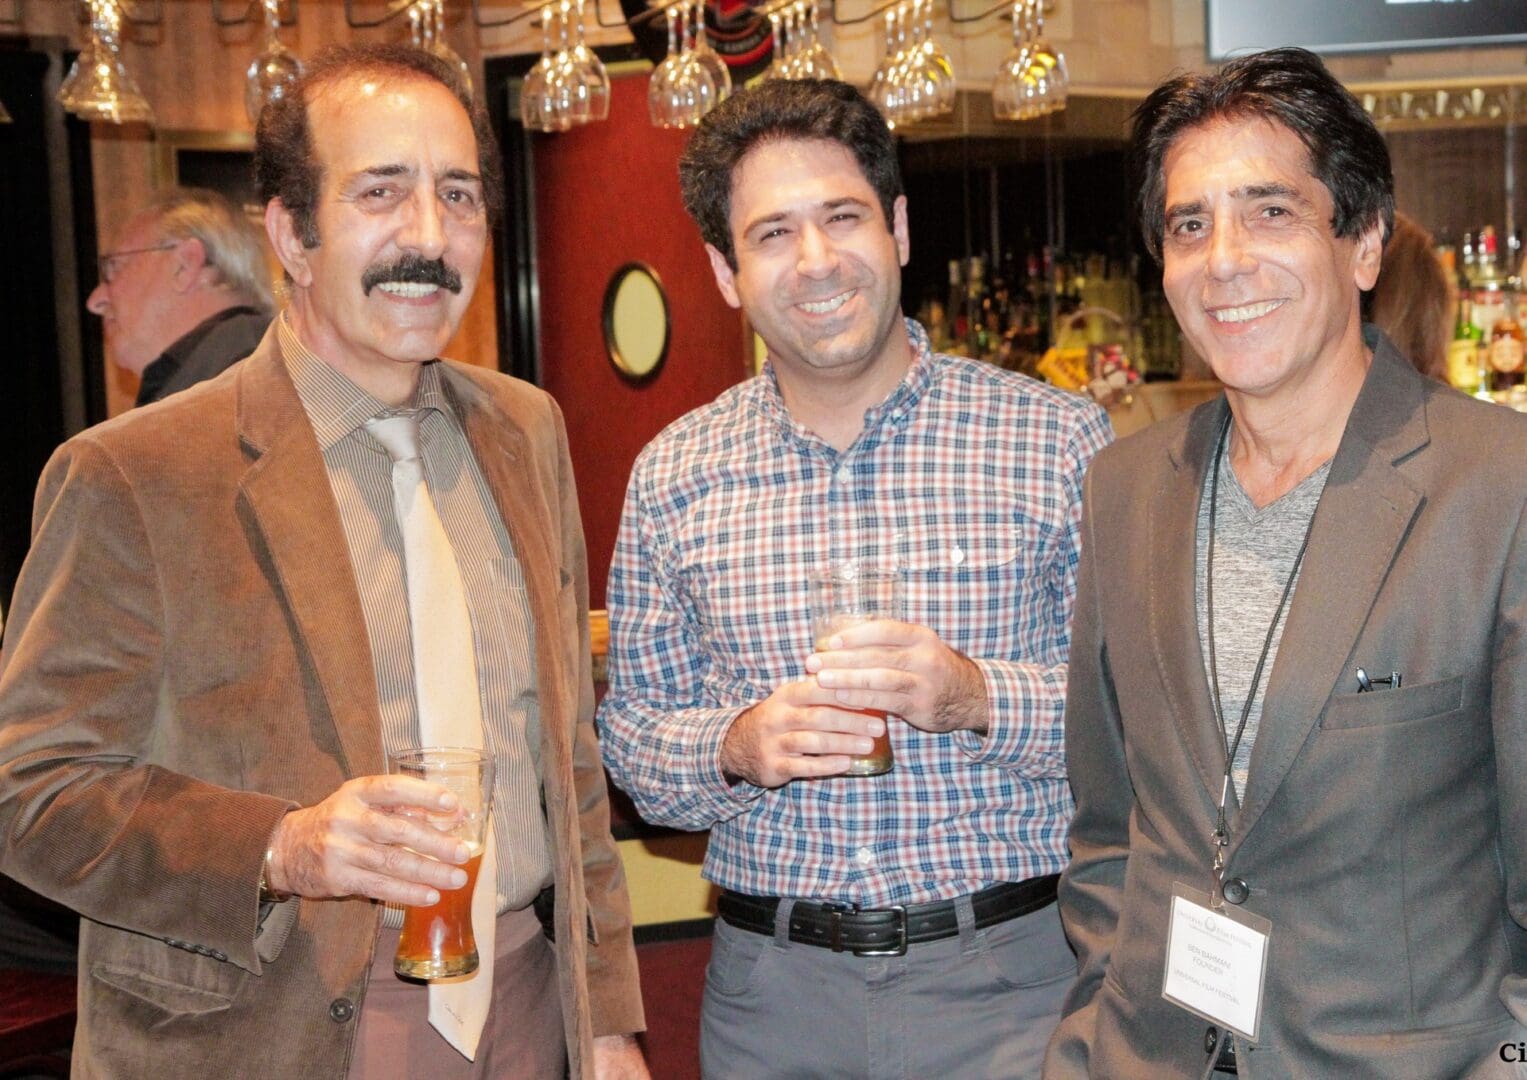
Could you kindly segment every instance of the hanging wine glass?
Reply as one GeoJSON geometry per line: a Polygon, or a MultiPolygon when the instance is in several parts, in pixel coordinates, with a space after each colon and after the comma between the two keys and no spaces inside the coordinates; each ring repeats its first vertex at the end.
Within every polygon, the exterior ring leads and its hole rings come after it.
{"type": "Polygon", "coordinates": [[[869,99],[887,120],[888,125],[894,128],[899,112],[899,90],[897,76],[900,59],[897,49],[897,29],[899,21],[899,8],[893,7],[885,12],[884,56],[873,74],[867,95],[869,99]]]}
{"type": "Polygon", "coordinates": [[[771,11],[768,15],[771,33],[771,64],[762,77],[766,80],[789,78],[785,44],[785,32],[781,12],[771,11]]]}
{"type": "Polygon", "coordinates": [[[575,32],[575,43],[572,51],[579,102],[578,111],[580,122],[605,120],[608,116],[611,92],[610,80],[604,64],[585,41],[585,0],[575,0],[576,13],[575,32]]]}
{"type": "Polygon", "coordinates": [[[923,34],[921,46],[924,75],[931,88],[931,115],[947,115],[953,111],[957,97],[957,81],[949,54],[937,41],[933,34],[933,22],[934,6],[932,0],[921,0],[923,8],[923,34]]]}
{"type": "Polygon", "coordinates": [[[665,11],[669,28],[669,53],[654,72],[649,83],[649,115],[654,125],[667,128],[685,128],[697,123],[717,103],[717,85],[711,74],[697,58],[689,19],[681,14],[681,4],[672,4],[665,11]]]}
{"type": "Polygon", "coordinates": [[[995,119],[1016,120],[1023,119],[1023,77],[1029,67],[1029,55],[1027,31],[1027,0],[1015,0],[1012,7],[1011,19],[1013,48],[1000,64],[992,88],[993,111],[995,119]]]}
{"type": "Polygon", "coordinates": [[[152,109],[120,58],[120,36],[123,17],[122,0],[88,0],[90,31],[84,47],[59,88],[58,99],[66,110],[84,119],[118,123],[139,122],[154,123],[152,109]]]}
{"type": "Polygon", "coordinates": [[[1035,61],[1045,69],[1042,76],[1046,84],[1043,96],[1043,111],[1047,113],[1061,110],[1065,107],[1069,85],[1069,75],[1063,54],[1054,49],[1044,34],[1043,7],[1041,0],[1035,0],[1033,5],[1034,37],[1033,52],[1035,61]]]}
{"type": "Polygon", "coordinates": [[[813,73],[811,77],[837,80],[842,78],[839,65],[823,43],[820,28],[818,0],[809,0],[807,11],[807,21],[811,55],[810,66],[813,73]]]}
{"type": "Polygon", "coordinates": [[[445,39],[444,0],[424,0],[425,11],[423,18],[426,28],[424,48],[450,65],[457,72],[468,95],[474,95],[474,85],[470,67],[463,57],[452,48],[445,39]]]}
{"type": "Polygon", "coordinates": [[[694,61],[707,73],[714,88],[714,103],[718,104],[729,96],[733,88],[728,65],[709,43],[705,17],[706,0],[696,0],[690,7],[694,30],[694,44],[693,53],[694,61]]]}
{"type": "Polygon", "coordinates": [[[302,64],[296,55],[279,40],[280,0],[261,0],[265,27],[264,47],[247,68],[245,95],[245,108],[251,123],[257,123],[261,113],[268,104],[282,99],[302,73],[302,64]]]}
{"type": "Polygon", "coordinates": [[[922,12],[923,0],[913,0],[909,12],[903,12],[903,29],[907,35],[903,50],[903,60],[898,76],[901,92],[901,123],[911,123],[932,115],[935,109],[936,85],[929,77],[924,61],[924,48],[926,33],[922,12]]]}
{"type": "Polygon", "coordinates": [[[576,95],[576,72],[571,50],[569,26],[571,20],[572,0],[561,0],[558,4],[559,46],[553,57],[547,80],[548,107],[546,111],[546,131],[567,131],[577,122],[574,106],[576,95]]]}
{"type": "Polygon", "coordinates": [[[536,131],[551,130],[548,114],[551,104],[548,93],[549,76],[554,63],[551,47],[551,25],[553,18],[553,5],[548,4],[540,10],[543,49],[540,58],[532,67],[521,84],[520,95],[520,114],[523,125],[528,129],[536,131]]]}

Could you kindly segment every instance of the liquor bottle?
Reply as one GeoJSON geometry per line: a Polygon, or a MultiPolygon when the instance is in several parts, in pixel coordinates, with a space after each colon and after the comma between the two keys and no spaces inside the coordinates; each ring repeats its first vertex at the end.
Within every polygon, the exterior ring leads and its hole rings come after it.
{"type": "Polygon", "coordinates": [[[1460,390],[1474,395],[1480,388],[1480,367],[1477,354],[1479,349],[1479,331],[1472,323],[1470,316],[1471,303],[1467,294],[1460,294],[1458,301],[1458,313],[1451,342],[1448,347],[1446,373],[1449,383],[1460,390]]]}
{"type": "Polygon", "coordinates": [[[1527,358],[1527,340],[1514,312],[1509,310],[1496,321],[1492,330],[1488,348],[1493,396],[1498,400],[1515,406],[1527,403],[1527,387],[1524,383],[1524,362],[1527,358]]]}
{"type": "Polygon", "coordinates": [[[960,260],[950,260],[948,266],[948,300],[945,314],[948,337],[943,347],[944,351],[954,353],[962,350],[967,327],[965,312],[963,277],[960,260]]]}
{"type": "Polygon", "coordinates": [[[965,340],[967,347],[967,354],[973,357],[983,357],[987,351],[986,330],[983,318],[983,304],[986,294],[984,256],[977,255],[969,258],[966,282],[966,329],[965,340]]]}
{"type": "Polygon", "coordinates": [[[1026,335],[1029,339],[1028,350],[1036,354],[1043,354],[1051,345],[1050,322],[1050,304],[1049,291],[1045,273],[1044,259],[1039,250],[1030,248],[1026,261],[1025,290],[1030,320],[1026,325],[1026,335]]]}
{"type": "Polygon", "coordinates": [[[1486,225],[1481,231],[1475,245],[1475,269],[1471,279],[1472,322],[1480,331],[1482,340],[1488,343],[1495,323],[1505,312],[1506,296],[1505,281],[1499,272],[1497,257],[1497,241],[1493,226],[1486,225]]]}
{"type": "Polygon", "coordinates": [[[1462,260],[1459,270],[1459,283],[1462,288],[1471,288],[1476,267],[1476,250],[1474,233],[1464,232],[1461,248],[1462,260]]]}

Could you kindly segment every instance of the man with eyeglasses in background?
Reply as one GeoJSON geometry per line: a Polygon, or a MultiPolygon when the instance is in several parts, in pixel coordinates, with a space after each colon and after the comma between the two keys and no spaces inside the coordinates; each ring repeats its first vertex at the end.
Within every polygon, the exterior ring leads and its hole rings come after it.
{"type": "Polygon", "coordinates": [[[220,373],[255,349],[270,323],[272,304],[265,245],[259,229],[228,198],[206,189],[173,188],[159,194],[130,218],[113,248],[99,257],[99,282],[87,300],[88,310],[102,318],[108,355],[115,364],[141,378],[136,405],[151,403],[220,373]]]}

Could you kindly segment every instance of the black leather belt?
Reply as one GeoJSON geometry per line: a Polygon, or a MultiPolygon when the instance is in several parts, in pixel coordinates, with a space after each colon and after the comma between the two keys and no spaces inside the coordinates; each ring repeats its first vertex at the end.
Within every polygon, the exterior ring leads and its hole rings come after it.
{"type": "MultiPolygon", "coordinates": [[[[790,908],[790,941],[863,956],[904,955],[908,946],[954,937],[959,931],[955,900],[880,909],[859,909],[855,905],[798,901],[790,908]]],[[[988,927],[1040,910],[1055,901],[1058,875],[1050,875],[1021,882],[996,885],[970,895],[975,929],[988,927]]],[[[780,899],[776,897],[757,897],[723,890],[718,900],[718,915],[731,926],[750,932],[772,936],[780,899]]]]}

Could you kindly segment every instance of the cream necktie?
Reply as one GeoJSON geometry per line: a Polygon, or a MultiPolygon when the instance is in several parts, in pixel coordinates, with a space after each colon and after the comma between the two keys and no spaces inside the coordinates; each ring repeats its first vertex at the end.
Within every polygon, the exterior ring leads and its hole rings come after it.
{"type": "MultiPolygon", "coordinates": [[[[481,748],[485,742],[472,630],[459,566],[425,482],[419,444],[419,415],[401,415],[369,421],[366,426],[393,458],[391,478],[395,514],[402,533],[421,745],[481,748]]],[[[473,931],[479,955],[479,968],[473,975],[429,985],[429,1021],[448,1042],[469,1059],[473,1059],[491,1003],[493,979],[497,878],[491,814],[484,853],[472,904],[473,931]]]]}

